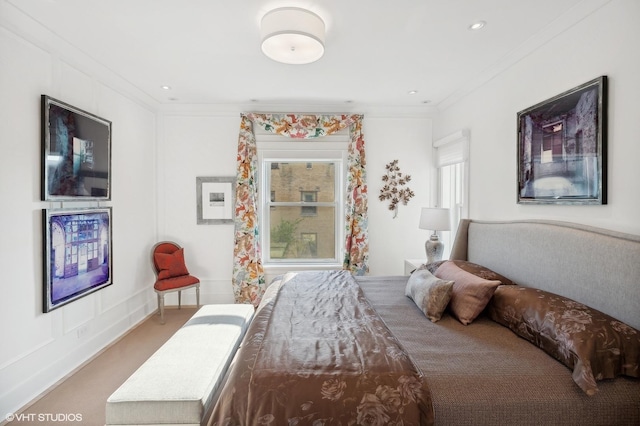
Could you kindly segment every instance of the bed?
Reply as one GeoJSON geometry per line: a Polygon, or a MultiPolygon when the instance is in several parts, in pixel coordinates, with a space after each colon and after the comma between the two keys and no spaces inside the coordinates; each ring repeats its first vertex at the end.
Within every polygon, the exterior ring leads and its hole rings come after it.
{"type": "Polygon", "coordinates": [[[638,377],[640,334],[640,237],[575,224],[546,221],[491,222],[464,220],[460,225],[449,261],[425,266],[409,276],[353,277],[340,271],[286,274],[271,283],[239,350],[209,421],[210,425],[259,424],[389,424],[484,425],[527,424],[598,425],[640,425],[640,381],[638,377]],[[447,278],[445,269],[455,267],[493,284],[489,302],[466,325],[453,309],[454,298],[436,321],[426,316],[425,307],[406,295],[411,285],[424,275],[441,284],[455,283],[447,278]],[[544,334],[564,332],[562,315],[556,315],[560,303],[571,316],[586,310],[595,319],[604,318],[599,330],[607,329],[604,346],[588,347],[600,357],[605,353],[616,366],[613,372],[571,352],[566,359],[561,348],[550,346],[556,336],[544,334]],[[534,309],[534,318],[512,320],[528,294],[535,307],[522,310],[526,317],[534,309]],[[521,326],[539,320],[538,331],[521,326]],[[593,372],[593,381],[585,380],[585,371],[593,372]],[[555,327],[544,329],[550,320],[555,327]]]}

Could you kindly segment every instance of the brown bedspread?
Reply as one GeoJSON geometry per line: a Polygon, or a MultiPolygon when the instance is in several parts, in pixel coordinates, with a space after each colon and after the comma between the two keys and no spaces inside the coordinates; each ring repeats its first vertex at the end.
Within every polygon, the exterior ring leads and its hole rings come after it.
{"type": "Polygon", "coordinates": [[[348,272],[340,271],[290,273],[272,283],[252,322],[209,423],[213,425],[252,425],[256,424],[289,425],[323,424],[346,425],[431,425],[434,421],[430,392],[422,374],[364,296],[360,287],[348,272]]]}

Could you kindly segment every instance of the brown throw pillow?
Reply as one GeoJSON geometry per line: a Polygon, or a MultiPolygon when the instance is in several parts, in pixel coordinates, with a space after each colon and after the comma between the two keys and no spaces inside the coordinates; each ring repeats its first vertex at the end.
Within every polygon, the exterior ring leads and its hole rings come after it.
{"type": "Polygon", "coordinates": [[[493,295],[496,288],[502,283],[497,280],[486,280],[463,270],[451,261],[446,261],[440,265],[435,272],[435,276],[442,279],[454,281],[451,300],[449,304],[449,308],[453,314],[462,324],[467,325],[471,323],[484,309],[493,295]]]}
{"type": "Polygon", "coordinates": [[[162,253],[154,253],[154,259],[159,268],[158,275],[158,279],[164,279],[187,275],[189,274],[184,261],[184,249],[180,247],[180,249],[170,254],[162,253]]]}
{"type": "Polygon", "coordinates": [[[451,262],[463,270],[486,280],[498,280],[504,285],[515,285],[516,283],[502,275],[482,265],[463,260],[444,260],[438,261],[429,264],[421,265],[420,268],[426,269],[433,273],[445,262],[451,262]]]}
{"type": "Polygon", "coordinates": [[[518,286],[501,286],[496,291],[488,307],[488,313],[493,320],[508,327],[517,334],[536,345],[571,369],[573,380],[588,395],[594,395],[598,390],[596,381],[624,375],[636,378],[640,377],[640,331],[633,328],[599,311],[567,298],[537,289],[518,286]]]}
{"type": "Polygon", "coordinates": [[[450,300],[452,292],[453,282],[439,279],[433,275],[428,271],[423,269],[414,271],[408,280],[405,291],[405,295],[412,299],[428,318],[433,322],[440,320],[450,300]]]}

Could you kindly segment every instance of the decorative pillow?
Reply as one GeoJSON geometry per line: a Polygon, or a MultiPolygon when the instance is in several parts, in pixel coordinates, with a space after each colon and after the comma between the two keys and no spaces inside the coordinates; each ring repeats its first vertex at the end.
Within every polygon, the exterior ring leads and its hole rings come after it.
{"type": "Polygon", "coordinates": [[[405,291],[405,295],[412,299],[428,318],[433,322],[440,320],[450,300],[453,286],[453,282],[439,279],[426,270],[416,270],[409,278],[405,291]]]}
{"type": "Polygon", "coordinates": [[[640,331],[633,328],[601,312],[567,298],[537,289],[518,286],[501,286],[496,291],[488,307],[488,313],[493,320],[508,327],[518,335],[533,343],[574,371],[572,376],[577,385],[588,395],[594,395],[598,389],[595,381],[624,375],[636,378],[640,377],[640,331]]]}
{"type": "Polygon", "coordinates": [[[435,276],[442,279],[454,281],[449,308],[453,314],[462,324],[467,325],[471,323],[484,309],[493,295],[496,289],[501,283],[499,280],[486,280],[463,270],[451,261],[445,261],[439,266],[435,272],[435,276]]]}
{"type": "Polygon", "coordinates": [[[464,260],[443,260],[423,265],[420,268],[426,269],[433,273],[445,262],[451,262],[463,270],[486,280],[498,280],[504,285],[515,285],[516,283],[500,274],[484,266],[464,260]]]}
{"type": "Polygon", "coordinates": [[[158,279],[164,279],[187,275],[189,274],[184,261],[184,249],[180,247],[180,249],[170,254],[162,253],[155,253],[154,258],[159,270],[158,275],[158,279]]]}

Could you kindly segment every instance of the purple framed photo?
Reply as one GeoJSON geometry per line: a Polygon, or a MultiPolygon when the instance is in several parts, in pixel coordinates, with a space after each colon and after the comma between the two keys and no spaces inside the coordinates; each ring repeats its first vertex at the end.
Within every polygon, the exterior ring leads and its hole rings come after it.
{"type": "Polygon", "coordinates": [[[518,204],[607,204],[607,168],[607,76],[602,76],[517,113],[518,127],[518,204]]]}
{"type": "Polygon", "coordinates": [[[43,243],[44,255],[43,276],[44,280],[43,293],[43,311],[48,312],[112,284],[112,268],[111,207],[103,208],[69,209],[43,209],[43,243]]]}

